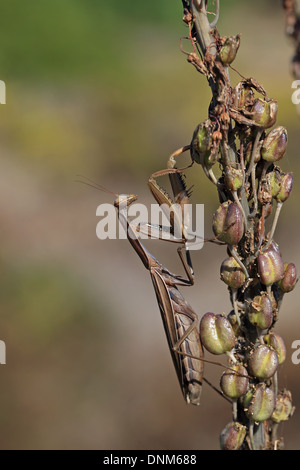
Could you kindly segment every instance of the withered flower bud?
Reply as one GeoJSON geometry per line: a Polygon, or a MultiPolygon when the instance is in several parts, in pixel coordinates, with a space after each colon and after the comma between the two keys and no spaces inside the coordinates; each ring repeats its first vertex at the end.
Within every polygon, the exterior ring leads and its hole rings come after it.
{"type": "Polygon", "coordinates": [[[278,363],[281,364],[285,361],[286,357],[286,348],[283,340],[282,337],[275,333],[270,333],[268,334],[263,336],[264,342],[273,349],[274,349],[277,355],[278,359],[278,363]]]}
{"type": "Polygon", "coordinates": [[[232,399],[236,399],[240,397],[245,394],[248,388],[249,384],[248,376],[246,368],[242,364],[231,365],[231,369],[236,370],[238,374],[235,374],[232,370],[227,370],[222,374],[220,382],[220,386],[224,394],[228,397],[232,399]]]}
{"type": "Polygon", "coordinates": [[[230,287],[234,289],[238,289],[244,285],[246,278],[245,274],[238,262],[232,257],[230,257],[225,259],[222,263],[220,270],[221,279],[230,287]]]}
{"type": "Polygon", "coordinates": [[[237,191],[243,184],[243,174],[242,170],[233,168],[228,166],[227,165],[225,172],[224,181],[227,188],[231,191],[237,191]]]}
{"type": "Polygon", "coordinates": [[[244,401],[244,405],[245,411],[247,415],[250,419],[254,421],[261,422],[266,420],[270,418],[273,412],[275,405],[275,397],[274,393],[272,389],[267,387],[264,383],[259,383],[254,389],[249,391],[246,395],[244,401]]]}
{"type": "Polygon", "coordinates": [[[297,272],[296,267],[294,263],[285,263],[284,266],[284,275],[282,279],[278,282],[278,284],[282,292],[287,293],[293,290],[297,282],[297,272]]]}
{"type": "Polygon", "coordinates": [[[236,245],[241,239],[243,235],[243,220],[241,212],[237,204],[230,201],[226,201],[219,207],[213,216],[213,229],[214,233],[219,240],[224,242],[230,245],[236,245]]]}
{"type": "Polygon", "coordinates": [[[273,320],[273,312],[272,303],[267,294],[263,293],[264,294],[254,297],[250,305],[248,316],[250,322],[257,327],[262,330],[270,328],[272,324],[273,320]]]}
{"type": "Polygon", "coordinates": [[[191,143],[191,156],[192,160],[199,164],[203,164],[203,159],[208,156],[210,151],[212,147],[212,133],[213,127],[210,119],[206,119],[205,121],[199,124],[194,131],[191,143]]]}
{"type": "Polygon", "coordinates": [[[231,64],[234,60],[235,58],[240,45],[240,36],[239,34],[236,36],[231,36],[227,37],[224,44],[221,48],[219,54],[220,59],[223,64],[223,65],[227,66],[231,64]]]}
{"type": "Polygon", "coordinates": [[[245,81],[240,81],[235,87],[233,91],[233,103],[235,107],[239,109],[248,107],[248,106],[252,104],[254,99],[254,93],[250,86],[245,85],[245,81]]]}
{"type": "Polygon", "coordinates": [[[284,265],[279,249],[278,245],[273,241],[269,247],[259,254],[258,259],[258,269],[261,280],[262,283],[267,286],[271,285],[275,282],[277,282],[281,280],[284,274],[284,265]]]}
{"type": "Polygon", "coordinates": [[[261,150],[261,155],[264,160],[270,162],[276,162],[283,158],[286,151],[287,145],[288,140],[287,131],[283,126],[279,126],[274,129],[270,131],[268,135],[265,138],[261,150]]]}
{"type": "Polygon", "coordinates": [[[236,338],[233,331],[230,323],[225,316],[221,315],[216,315],[213,313],[207,312],[202,318],[200,322],[200,335],[203,346],[210,352],[213,354],[219,355],[232,350],[236,342],[236,338]]]}
{"type": "Polygon", "coordinates": [[[244,440],[246,436],[246,427],[241,424],[237,422],[229,422],[225,427],[220,434],[220,446],[221,450],[239,450],[242,445],[244,440]]]}
{"type": "Polygon", "coordinates": [[[260,344],[261,345],[256,346],[250,354],[249,363],[249,370],[252,375],[260,379],[267,379],[272,377],[276,371],[278,367],[278,357],[275,351],[271,348],[269,346],[260,344]]]}
{"type": "Polygon", "coordinates": [[[258,98],[256,99],[252,109],[252,118],[257,124],[265,129],[272,127],[275,124],[277,116],[277,110],[278,108],[276,100],[270,100],[258,98]]]}
{"type": "Polygon", "coordinates": [[[291,193],[293,185],[293,178],[292,173],[287,173],[282,176],[281,180],[281,184],[279,193],[276,196],[276,200],[280,202],[284,202],[287,200],[291,193]]]}
{"type": "Polygon", "coordinates": [[[294,413],[294,408],[292,404],[292,399],[291,392],[287,390],[282,391],[284,392],[280,392],[277,396],[275,407],[274,411],[271,417],[274,422],[279,423],[279,422],[288,420],[291,415],[292,417],[293,411],[294,413]]]}

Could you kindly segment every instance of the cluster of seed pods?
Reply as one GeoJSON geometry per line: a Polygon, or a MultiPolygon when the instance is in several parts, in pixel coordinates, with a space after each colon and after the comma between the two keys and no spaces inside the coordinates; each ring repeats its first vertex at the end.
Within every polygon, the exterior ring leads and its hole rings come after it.
{"type": "Polygon", "coordinates": [[[297,281],[296,266],[292,263],[285,263],[274,237],[281,208],[292,192],[293,178],[292,173],[284,173],[278,165],[284,156],[287,148],[287,130],[281,126],[275,127],[277,116],[277,101],[268,98],[265,89],[254,79],[244,79],[232,89],[228,77],[228,65],[233,62],[240,44],[240,36],[220,38],[215,31],[217,54],[213,57],[208,52],[196,69],[206,75],[214,84],[214,95],[210,106],[208,119],[196,126],[191,142],[191,156],[193,161],[202,165],[204,172],[217,188],[220,204],[213,216],[212,227],[217,240],[227,245],[227,258],[221,263],[220,273],[221,279],[228,287],[233,310],[226,314],[205,313],[200,322],[200,333],[203,346],[211,353],[217,355],[227,354],[229,367],[221,377],[220,386],[224,395],[233,401],[233,420],[225,426],[220,436],[221,448],[233,450],[244,448],[257,449],[256,436],[260,433],[264,434],[264,448],[274,448],[279,445],[276,433],[278,423],[287,420],[293,412],[291,394],[288,390],[278,391],[277,370],[286,359],[286,349],[283,339],[274,330],[284,294],[293,290],[297,281]]]}

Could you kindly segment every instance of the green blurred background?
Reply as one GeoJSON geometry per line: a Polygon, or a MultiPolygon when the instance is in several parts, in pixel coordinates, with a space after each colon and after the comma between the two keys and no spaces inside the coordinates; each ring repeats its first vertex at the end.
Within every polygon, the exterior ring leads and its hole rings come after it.
{"type": "MultiPolygon", "coordinates": [[[[0,366],[0,449],[217,449],[219,432],[231,418],[229,405],[205,385],[200,408],[187,406],[182,398],[165,339],[158,308],[149,276],[127,241],[101,241],[96,238],[96,208],[100,203],[113,201],[110,196],[75,182],[79,173],[117,192],[139,194],[139,202],[152,203],[146,183],[149,174],[165,167],[168,155],[177,148],[188,143],[196,124],[206,117],[210,94],[205,78],[197,74],[180,51],[179,38],[187,34],[180,0],[83,0],[12,0],[1,2],[0,29],[0,77],[7,85],[7,104],[1,106],[0,135],[0,197],[1,241],[0,338],[7,346],[7,365],[0,366]]],[[[299,243],[299,120],[293,104],[289,66],[293,48],[284,33],[284,15],[280,1],[221,1],[220,33],[228,35],[242,33],[241,47],[234,65],[243,75],[255,77],[279,103],[278,123],[287,127],[289,134],[289,151],[281,165],[284,171],[294,171],[295,184],[292,196],[284,206],[276,238],[280,245],[285,260],[300,265],[299,243]]],[[[196,286],[183,292],[198,313],[230,311],[228,292],[219,279],[219,265],[226,255],[223,248],[208,244],[194,255],[196,286]]],[[[286,362],[279,371],[280,386],[291,388],[296,406],[300,409],[299,367],[291,363],[291,342],[299,338],[299,287],[284,299],[277,330],[285,339],[288,353],[286,362]]],[[[218,204],[214,189],[206,180],[198,166],[187,172],[188,181],[196,186],[191,201],[206,204],[206,236],[211,236],[210,219],[218,204]]],[[[294,417],[280,428],[288,449],[300,449],[300,417],[297,409],[294,417]]],[[[174,247],[153,241],[148,245],[161,261],[177,273],[180,269],[174,247]]],[[[217,385],[221,369],[206,365],[206,377],[217,385]]],[[[232,84],[239,82],[239,76],[232,71],[232,84]]]]}

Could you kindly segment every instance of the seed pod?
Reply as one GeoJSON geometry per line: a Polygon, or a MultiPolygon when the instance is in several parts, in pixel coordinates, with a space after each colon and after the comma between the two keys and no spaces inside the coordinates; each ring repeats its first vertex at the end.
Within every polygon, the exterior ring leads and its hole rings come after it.
{"type": "Polygon", "coordinates": [[[250,419],[254,421],[261,422],[266,420],[270,418],[273,412],[275,405],[275,397],[274,393],[272,389],[267,387],[264,383],[260,383],[252,390],[247,393],[244,400],[244,405],[245,411],[247,415],[250,419]]]}
{"type": "Polygon", "coordinates": [[[250,305],[248,316],[250,322],[262,330],[270,328],[272,324],[273,320],[273,312],[272,303],[268,295],[264,293],[264,294],[254,297],[250,305]]]}
{"type": "Polygon", "coordinates": [[[235,313],[233,309],[227,316],[227,318],[231,325],[233,330],[236,337],[238,337],[242,335],[242,331],[239,324],[235,313]]]}
{"type": "Polygon", "coordinates": [[[212,147],[212,124],[210,119],[206,119],[206,120],[198,125],[194,131],[191,143],[191,156],[192,160],[199,164],[202,164],[204,158],[209,156],[210,151],[212,147]]]}
{"type": "Polygon", "coordinates": [[[276,162],[283,158],[286,151],[287,145],[288,140],[287,131],[283,126],[279,126],[274,129],[270,131],[268,135],[265,138],[261,150],[261,155],[264,160],[270,162],[276,162]]]}
{"type": "Polygon", "coordinates": [[[258,270],[261,280],[264,285],[269,286],[276,282],[280,281],[284,274],[284,265],[279,249],[278,245],[273,241],[269,247],[259,254],[258,259],[258,270]]]}
{"type": "Polygon", "coordinates": [[[213,216],[213,222],[212,227],[215,234],[218,239],[230,245],[236,245],[241,239],[243,235],[243,220],[242,215],[239,208],[237,204],[230,201],[227,201],[221,204],[213,216]]]}
{"type": "Polygon", "coordinates": [[[275,124],[277,116],[277,110],[278,108],[276,100],[270,100],[258,98],[256,99],[252,109],[252,119],[260,126],[265,129],[272,127],[275,124]]]}
{"type": "Polygon", "coordinates": [[[266,179],[269,185],[271,192],[273,198],[276,198],[281,188],[282,177],[282,173],[278,167],[275,167],[273,171],[272,171],[267,174],[266,179]]]}
{"type": "Polygon", "coordinates": [[[280,288],[283,293],[287,293],[293,290],[297,282],[297,273],[296,266],[292,263],[285,263],[284,266],[284,275],[282,279],[278,282],[278,284],[280,288]]]}
{"type": "Polygon", "coordinates": [[[268,334],[263,336],[264,342],[269,346],[276,352],[278,360],[278,364],[282,364],[285,361],[286,357],[286,348],[283,340],[282,337],[275,333],[270,333],[268,334]]]}
{"type": "Polygon", "coordinates": [[[239,264],[233,257],[230,257],[225,259],[222,263],[220,270],[221,280],[225,282],[228,286],[234,289],[238,289],[244,285],[246,278],[245,274],[239,264]]]}
{"type": "Polygon", "coordinates": [[[239,34],[236,36],[231,36],[227,37],[224,44],[221,48],[219,53],[219,57],[223,65],[227,66],[231,64],[234,60],[235,58],[240,45],[240,36],[239,34]]]}
{"type": "Polygon", "coordinates": [[[294,408],[292,404],[292,399],[291,392],[287,390],[283,390],[285,391],[279,393],[277,396],[275,407],[274,411],[271,418],[274,422],[279,423],[279,422],[288,420],[291,415],[292,417],[293,411],[294,413],[294,408]]]}
{"type": "Polygon", "coordinates": [[[248,362],[250,374],[260,379],[267,379],[272,377],[276,371],[278,367],[278,358],[275,350],[266,345],[259,344],[254,349],[250,354],[249,363],[248,362]]]}
{"type": "Polygon", "coordinates": [[[291,173],[287,173],[282,176],[281,180],[281,184],[279,193],[276,196],[276,200],[280,202],[284,202],[287,200],[291,193],[293,185],[293,177],[291,173]]]}
{"type": "Polygon", "coordinates": [[[239,450],[242,445],[244,440],[246,436],[246,427],[238,422],[229,422],[225,427],[220,434],[220,446],[221,450],[239,450]]]}
{"type": "Polygon", "coordinates": [[[200,335],[203,346],[210,352],[213,354],[219,355],[232,350],[236,342],[236,338],[233,331],[230,323],[225,316],[221,315],[216,315],[213,313],[207,312],[202,318],[200,322],[200,335]]]}
{"type": "Polygon", "coordinates": [[[224,177],[224,181],[227,188],[231,191],[237,191],[243,184],[243,174],[242,170],[233,168],[228,166],[226,166],[225,174],[224,177]]]}
{"type": "Polygon", "coordinates": [[[220,382],[220,386],[224,394],[228,397],[232,399],[236,399],[240,397],[245,394],[248,388],[249,384],[248,376],[246,368],[240,364],[230,366],[232,367],[230,368],[235,370],[239,373],[237,374],[230,370],[227,370],[222,374],[220,382]]]}

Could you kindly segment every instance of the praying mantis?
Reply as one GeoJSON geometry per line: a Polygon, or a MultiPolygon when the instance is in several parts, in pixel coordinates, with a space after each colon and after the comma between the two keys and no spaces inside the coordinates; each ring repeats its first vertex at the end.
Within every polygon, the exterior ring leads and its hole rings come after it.
{"type": "MultiPolygon", "coordinates": [[[[200,405],[200,400],[203,380],[210,384],[203,376],[204,370],[204,361],[225,367],[223,364],[204,359],[204,352],[199,333],[199,318],[190,305],[178,289],[179,286],[192,286],[194,282],[194,274],[190,254],[186,246],[188,231],[188,226],[182,222],[182,215],[179,211],[184,211],[184,207],[189,201],[190,190],[187,191],[182,171],[175,168],[173,157],[182,151],[182,148],[169,157],[169,168],[153,173],[148,180],[148,185],[154,197],[160,206],[164,207],[170,217],[171,233],[181,233],[179,237],[173,237],[170,241],[181,244],[177,250],[186,274],[187,278],[172,273],[155,258],[146,248],[140,240],[140,233],[150,233],[153,239],[153,227],[149,224],[136,225],[129,221],[127,215],[128,207],[137,200],[137,196],[132,194],[128,195],[118,195],[100,185],[96,185],[97,188],[115,196],[114,205],[117,211],[119,221],[126,232],[127,238],[133,248],[150,274],[160,311],[167,340],[182,393],[186,402],[195,405],[200,405]],[[174,197],[175,203],[165,190],[158,184],[156,178],[165,175],[169,175],[174,197]]],[[[163,227],[156,227],[156,234],[154,238],[164,239],[161,232],[163,227]]]]}

